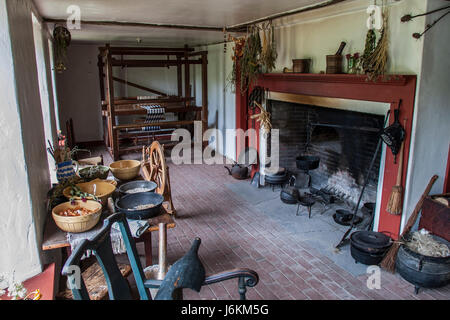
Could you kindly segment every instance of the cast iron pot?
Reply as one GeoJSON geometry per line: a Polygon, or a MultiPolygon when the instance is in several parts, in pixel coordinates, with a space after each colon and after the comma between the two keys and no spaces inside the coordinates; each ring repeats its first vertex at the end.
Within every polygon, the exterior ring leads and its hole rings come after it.
{"type": "Polygon", "coordinates": [[[120,191],[121,196],[124,196],[128,194],[127,192],[134,189],[139,188],[145,188],[150,190],[146,192],[154,192],[157,187],[157,185],[155,182],[151,181],[139,180],[135,180],[137,181],[133,181],[125,183],[119,187],[118,188],[119,193],[120,191]]]}
{"type": "Polygon", "coordinates": [[[265,175],[265,182],[269,183],[270,184],[284,184],[286,181],[288,177],[288,175],[286,171],[284,174],[280,175],[265,175]]]}
{"type": "Polygon", "coordinates": [[[353,217],[353,213],[347,210],[338,209],[337,211],[336,209],[336,218],[344,222],[346,222],[350,221],[353,217]]]}
{"type": "Polygon", "coordinates": [[[365,251],[358,249],[355,245],[351,245],[350,249],[351,253],[351,256],[355,259],[355,263],[361,263],[367,265],[376,265],[380,264],[384,257],[386,253],[387,252],[377,253],[378,254],[373,253],[369,253],[365,251]]]}
{"type": "Polygon", "coordinates": [[[353,233],[350,237],[351,243],[351,254],[355,261],[368,265],[378,265],[382,260],[392,244],[392,239],[384,234],[379,232],[369,231],[358,231],[353,233]]]}
{"type": "Polygon", "coordinates": [[[298,169],[306,171],[313,170],[314,170],[318,168],[320,162],[320,158],[316,156],[298,156],[296,159],[296,165],[298,169]]]}
{"type": "Polygon", "coordinates": [[[164,200],[164,198],[162,195],[152,192],[146,192],[142,193],[129,194],[124,196],[116,200],[115,205],[117,210],[125,214],[127,218],[137,220],[148,219],[158,215],[161,211],[161,207],[164,200]],[[155,207],[140,210],[134,208],[140,205],[145,205],[148,204],[153,204],[155,207]]]}
{"type": "Polygon", "coordinates": [[[359,249],[369,253],[377,254],[380,253],[384,253],[391,247],[393,242],[390,237],[380,232],[370,231],[357,231],[352,234],[350,238],[351,240],[351,244],[359,249]]]}
{"type": "MultiPolygon", "coordinates": [[[[450,257],[435,257],[425,256],[411,250],[405,245],[401,245],[396,258],[396,271],[407,281],[414,285],[416,294],[418,293],[419,288],[435,288],[442,287],[450,283],[450,257]]],[[[434,239],[447,245],[450,245],[450,243],[444,239],[433,235],[434,239]]],[[[409,235],[405,238],[408,239],[409,235]]]]}

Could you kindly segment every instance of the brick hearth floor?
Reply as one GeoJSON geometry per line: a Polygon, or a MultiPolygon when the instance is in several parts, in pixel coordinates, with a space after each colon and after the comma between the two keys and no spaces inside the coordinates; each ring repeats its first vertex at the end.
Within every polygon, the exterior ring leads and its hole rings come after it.
{"type": "MultiPolygon", "coordinates": [[[[428,300],[450,300],[450,285],[437,289],[421,289],[418,295],[414,295],[414,286],[405,281],[397,274],[391,274],[382,270],[381,275],[381,289],[369,289],[366,284],[369,275],[355,277],[310,246],[296,239],[296,235],[291,233],[270,218],[254,209],[251,205],[223,185],[238,182],[228,175],[222,165],[170,165],[170,175],[174,205],[177,211],[176,227],[169,230],[167,236],[168,247],[167,258],[170,265],[186,253],[195,237],[200,237],[202,241],[199,254],[208,275],[238,267],[252,268],[259,274],[260,280],[256,287],[248,289],[246,298],[258,300],[376,300],[391,299],[428,300]]],[[[185,289],[184,299],[239,299],[237,281],[234,279],[203,287],[200,293],[185,289]]],[[[153,232],[153,261],[157,262],[157,251],[158,235],[153,232]]],[[[137,247],[143,261],[144,255],[141,242],[137,247]]],[[[104,156],[106,165],[111,161],[108,154],[104,156]]],[[[127,158],[138,158],[129,155],[127,158]]]]}

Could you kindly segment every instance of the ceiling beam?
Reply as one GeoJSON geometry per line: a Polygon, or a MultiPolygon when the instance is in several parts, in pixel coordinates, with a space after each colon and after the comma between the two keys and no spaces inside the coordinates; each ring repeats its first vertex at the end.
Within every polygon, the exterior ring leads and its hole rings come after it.
{"type": "MultiPolygon", "coordinates": [[[[114,26],[129,27],[152,28],[177,29],[188,30],[200,31],[204,31],[223,32],[223,27],[200,26],[186,25],[168,24],[146,23],[130,22],[108,21],[97,21],[81,20],[81,24],[89,25],[104,26],[114,26]]],[[[44,23],[66,24],[67,20],[61,19],[43,18],[44,23]]],[[[238,28],[234,28],[226,30],[229,32],[245,32],[245,30],[238,28]]]]}

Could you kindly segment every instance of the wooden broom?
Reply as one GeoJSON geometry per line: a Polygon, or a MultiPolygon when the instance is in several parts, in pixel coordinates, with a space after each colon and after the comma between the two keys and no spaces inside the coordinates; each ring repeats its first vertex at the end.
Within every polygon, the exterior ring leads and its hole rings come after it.
{"type": "MultiPolygon", "coordinates": [[[[425,199],[428,195],[434,183],[438,179],[438,175],[434,175],[431,179],[424,192],[418,202],[413,212],[409,218],[401,235],[401,239],[412,230],[411,229],[414,225],[416,221],[425,199]]],[[[395,241],[383,259],[381,263],[381,267],[393,273],[394,273],[397,254],[401,244],[400,238],[398,241],[395,241]]]]}
{"type": "Polygon", "coordinates": [[[403,201],[402,202],[403,192],[402,182],[403,164],[404,144],[404,140],[401,145],[400,154],[400,161],[398,169],[396,185],[393,186],[389,200],[386,210],[389,213],[395,215],[401,215],[402,211],[403,201]]]}

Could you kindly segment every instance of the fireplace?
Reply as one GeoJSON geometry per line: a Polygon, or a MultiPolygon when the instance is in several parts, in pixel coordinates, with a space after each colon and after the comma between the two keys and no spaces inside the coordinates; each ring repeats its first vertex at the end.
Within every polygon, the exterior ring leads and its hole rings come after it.
{"type": "MultiPolygon", "coordinates": [[[[331,74],[261,74],[256,84],[269,92],[283,94],[289,98],[283,101],[291,102],[289,96],[301,96],[303,100],[301,104],[312,106],[327,106],[329,100],[338,101],[337,109],[346,110],[355,101],[365,101],[364,110],[358,110],[363,113],[376,114],[383,116],[387,110],[373,105],[373,103],[386,105],[391,113],[401,105],[400,118],[405,121],[406,134],[403,165],[403,177],[402,186],[406,185],[408,169],[416,87],[416,75],[392,75],[384,79],[379,78],[375,81],[369,81],[365,75],[331,74]],[[313,103],[318,99],[323,100],[324,104],[313,103]]],[[[401,216],[387,213],[386,208],[392,188],[395,185],[399,161],[395,163],[393,154],[388,150],[381,155],[379,163],[379,170],[374,230],[388,232],[396,240],[401,231],[401,225],[405,224],[408,217],[404,212],[401,216]]],[[[253,127],[253,123],[249,120],[248,95],[239,91],[240,83],[236,84],[236,129],[246,130],[253,127]]],[[[260,138],[255,141],[249,143],[261,153],[265,152],[264,147],[261,147],[260,138]]],[[[242,146],[246,145],[238,137],[236,142],[238,155],[243,151],[242,146]]],[[[388,125],[393,123],[393,117],[390,117],[388,125]]],[[[329,129],[327,134],[334,135],[329,129]]],[[[255,129],[259,128],[257,123],[255,129]]],[[[405,193],[409,193],[406,188],[405,193]]]]}
{"type": "MultiPolygon", "coordinates": [[[[353,111],[320,106],[274,100],[268,100],[267,107],[271,115],[272,127],[279,130],[279,141],[276,147],[279,151],[279,165],[287,169],[294,174],[302,174],[296,165],[296,158],[300,155],[308,154],[320,157],[320,167],[310,172],[311,186],[316,189],[325,189],[330,190],[353,205],[357,203],[365,178],[378,144],[378,134],[384,123],[384,116],[376,114],[353,111]]],[[[361,202],[376,202],[381,158],[381,152],[378,152],[361,202]]]]}

